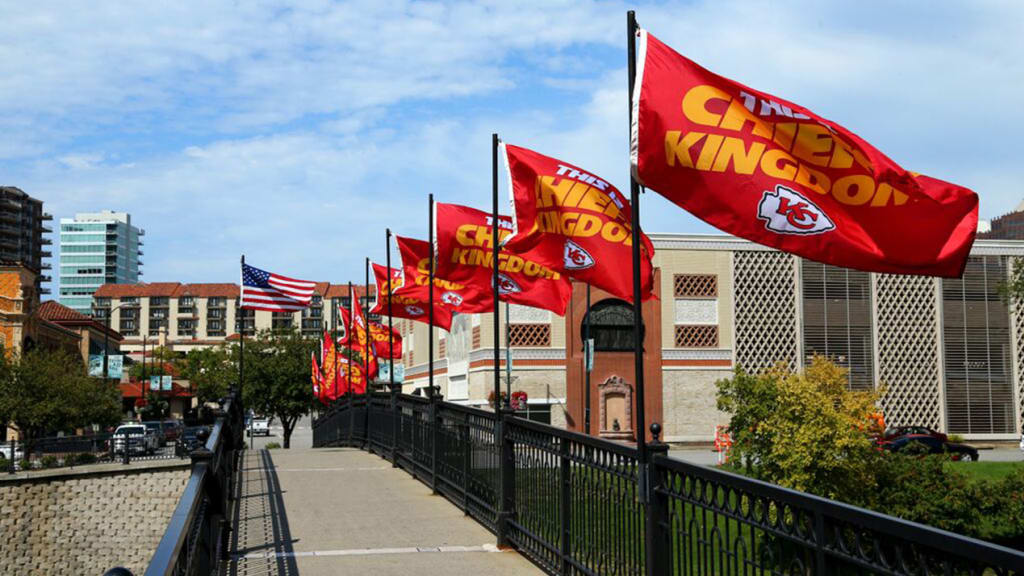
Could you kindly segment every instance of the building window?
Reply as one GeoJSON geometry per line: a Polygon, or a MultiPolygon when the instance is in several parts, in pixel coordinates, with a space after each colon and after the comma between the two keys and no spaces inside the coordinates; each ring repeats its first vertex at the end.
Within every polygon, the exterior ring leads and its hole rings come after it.
{"type": "Polygon", "coordinates": [[[805,260],[801,264],[803,304],[803,324],[804,364],[809,364],[814,355],[825,356],[838,365],[848,370],[848,386],[855,390],[867,390],[874,388],[872,333],[872,314],[870,298],[870,275],[864,272],[831,266],[805,260]]]}
{"type": "Polygon", "coordinates": [[[151,317],[149,323],[149,336],[158,336],[161,332],[166,330],[168,326],[167,320],[166,318],[158,319],[151,317]]]}
{"type": "Polygon", "coordinates": [[[133,318],[131,319],[123,318],[120,320],[119,331],[124,335],[133,335],[133,336],[138,334],[138,330],[137,321],[133,318]]]}
{"type": "Polygon", "coordinates": [[[516,416],[540,423],[550,425],[551,423],[551,404],[535,404],[527,403],[526,408],[517,412],[516,416]]]}
{"type": "Polygon", "coordinates": [[[178,319],[177,327],[179,336],[195,336],[194,322],[192,319],[188,318],[178,319]]]}
{"type": "Polygon", "coordinates": [[[999,285],[1007,280],[1006,259],[996,256],[970,257],[961,279],[942,279],[945,395],[948,432],[978,434],[1009,434],[1015,431],[1015,420],[1012,385],[1009,311],[998,291],[999,285]]]}
{"type": "Polygon", "coordinates": [[[192,296],[183,296],[178,299],[177,305],[179,314],[193,314],[195,310],[194,307],[194,300],[192,296]]]}
{"type": "Polygon", "coordinates": [[[520,347],[545,347],[550,346],[551,338],[551,329],[550,324],[509,324],[509,345],[520,347]]]}
{"type": "Polygon", "coordinates": [[[226,298],[222,297],[212,297],[207,300],[207,308],[226,308],[226,298]]]}
{"type": "Polygon", "coordinates": [[[674,292],[676,298],[686,298],[705,297],[714,298],[718,296],[717,275],[710,275],[678,274],[674,276],[674,292]]]}
{"type": "Polygon", "coordinates": [[[292,313],[287,312],[283,313],[275,312],[272,317],[272,330],[288,330],[294,327],[294,317],[292,313]]]}
{"type": "Polygon", "coordinates": [[[169,304],[169,297],[150,297],[149,301],[150,307],[167,307],[169,304]]]}
{"type": "Polygon", "coordinates": [[[236,332],[242,333],[247,336],[255,334],[255,310],[236,308],[236,317],[235,328],[236,332]]]}
{"type": "Polygon", "coordinates": [[[224,318],[226,314],[226,310],[221,308],[209,308],[207,311],[207,319],[220,319],[224,318]]]}
{"type": "Polygon", "coordinates": [[[595,351],[617,351],[632,352],[634,348],[634,316],[632,306],[624,301],[613,299],[608,299],[595,304],[584,319],[581,328],[581,333],[585,339],[594,338],[595,351]],[[587,329],[587,321],[588,317],[590,321],[589,335],[587,329]]]}
{"type": "Polygon", "coordinates": [[[717,325],[675,325],[675,347],[680,348],[717,348],[719,345],[719,333],[717,325]]]}
{"type": "Polygon", "coordinates": [[[212,337],[217,336],[225,336],[224,325],[223,320],[207,320],[207,335],[212,337]]]}

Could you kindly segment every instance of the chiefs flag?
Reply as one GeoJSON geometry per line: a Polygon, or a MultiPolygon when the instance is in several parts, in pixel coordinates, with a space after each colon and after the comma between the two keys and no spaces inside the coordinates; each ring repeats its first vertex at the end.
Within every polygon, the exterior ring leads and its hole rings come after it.
{"type": "Polygon", "coordinates": [[[323,401],[324,399],[321,393],[321,375],[319,367],[316,360],[315,352],[311,352],[311,379],[313,396],[319,400],[323,401]]]}
{"type": "Polygon", "coordinates": [[[322,341],[321,356],[321,367],[322,365],[320,384],[321,400],[334,400],[339,396],[337,374],[337,361],[341,359],[335,350],[335,344],[330,334],[326,330],[322,341]]]}
{"type": "Polygon", "coordinates": [[[402,338],[398,331],[393,329],[389,331],[387,326],[379,322],[369,322],[370,336],[374,347],[374,351],[377,357],[388,359],[401,359],[402,355],[402,338]],[[393,356],[390,350],[393,340],[394,351],[393,356]],[[392,335],[389,340],[389,333],[392,335]]]}
{"type": "Polygon", "coordinates": [[[797,105],[714,74],[677,53],[642,29],[639,36],[637,76],[633,102],[632,163],[637,180],[709,223],[729,233],[817,261],[867,271],[952,277],[961,275],[976,232],[978,196],[966,188],[907,171],[852,132],[797,105]]]}
{"type": "MultiPolygon", "coordinates": [[[[632,269],[632,235],[631,210],[628,198],[609,183],[571,164],[516,146],[503,144],[508,165],[515,217],[513,234],[505,244],[505,249],[514,254],[526,252],[532,260],[631,302],[633,298],[632,269]]],[[[641,261],[642,295],[653,296],[653,268],[651,260],[655,249],[646,235],[642,235],[641,261]]]]}
{"type": "Polygon", "coordinates": [[[337,397],[347,393],[360,394],[365,394],[367,387],[367,383],[364,370],[362,363],[352,362],[345,356],[339,354],[338,361],[338,372],[337,379],[339,383],[337,397]]]}
{"type": "MultiPolygon", "coordinates": [[[[391,301],[393,316],[427,323],[430,298],[429,291],[429,271],[428,266],[431,253],[429,244],[425,241],[395,236],[401,254],[402,266],[400,275],[393,272],[391,301]]],[[[463,310],[459,307],[464,299],[462,294],[466,287],[434,277],[434,325],[450,331],[453,312],[463,310]]],[[[386,269],[374,264],[374,272],[377,284],[382,287],[381,294],[386,294],[386,269]]],[[[377,303],[373,309],[374,313],[387,314],[387,301],[378,297],[377,303]]]]}
{"type": "MultiPolygon", "coordinates": [[[[492,284],[493,253],[491,215],[482,211],[459,205],[436,203],[436,227],[438,271],[443,277],[472,289],[472,299],[468,295],[461,311],[483,312],[493,309],[492,284]]],[[[572,293],[568,277],[538,261],[533,249],[517,253],[503,250],[499,252],[499,298],[504,301],[549,310],[563,316],[572,293]]],[[[511,218],[501,216],[499,224],[499,243],[512,233],[511,218]]]]}
{"type": "Polygon", "coordinates": [[[346,308],[340,307],[341,322],[345,328],[344,342],[350,349],[359,353],[365,358],[369,378],[373,378],[377,375],[378,369],[377,360],[372,346],[369,339],[369,333],[366,320],[361,308],[359,297],[352,297],[352,311],[351,316],[346,308]]]}

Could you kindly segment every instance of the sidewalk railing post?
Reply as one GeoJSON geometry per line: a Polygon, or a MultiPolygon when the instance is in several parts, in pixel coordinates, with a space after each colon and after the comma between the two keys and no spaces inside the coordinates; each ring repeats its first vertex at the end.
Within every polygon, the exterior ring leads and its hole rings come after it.
{"type": "Polygon", "coordinates": [[[438,408],[441,398],[439,391],[435,389],[431,394],[428,414],[430,425],[429,429],[431,441],[431,478],[430,483],[431,489],[434,494],[438,494],[437,486],[438,466],[438,462],[440,451],[439,443],[440,435],[440,424],[438,412],[438,408]]]}
{"type": "Polygon", "coordinates": [[[347,411],[349,424],[348,429],[348,436],[346,445],[350,446],[354,445],[355,416],[354,399],[354,393],[350,391],[347,395],[347,411]]]}
{"type": "Polygon", "coordinates": [[[672,559],[671,541],[669,531],[670,516],[669,511],[670,501],[664,490],[665,474],[653,461],[658,457],[668,456],[668,445],[660,441],[661,427],[659,423],[655,422],[649,425],[653,441],[647,446],[647,462],[641,462],[640,466],[646,467],[646,473],[641,477],[646,479],[647,485],[639,488],[646,491],[647,501],[645,532],[646,572],[647,576],[659,576],[670,572],[672,559]]]}
{"type": "MultiPolygon", "coordinates": [[[[496,413],[497,423],[496,427],[497,435],[496,440],[499,451],[499,480],[498,499],[496,509],[497,546],[505,548],[510,547],[511,543],[508,538],[509,530],[509,521],[514,513],[515,503],[515,451],[511,437],[508,433],[508,427],[511,410],[506,405],[498,407],[496,413]]],[[[500,399],[496,403],[500,404],[500,399]]]]}
{"type": "Polygon", "coordinates": [[[468,515],[469,503],[469,490],[471,469],[472,447],[468,416],[467,419],[459,424],[459,435],[461,448],[462,486],[462,507],[464,514],[468,515]]]}
{"type": "Polygon", "coordinates": [[[560,438],[560,450],[559,493],[561,499],[560,514],[560,520],[561,526],[560,535],[561,574],[568,576],[571,572],[571,525],[572,505],[570,443],[566,438],[560,438]]]}
{"type": "Polygon", "coordinates": [[[393,467],[397,467],[398,449],[401,426],[401,412],[398,401],[399,395],[399,385],[392,387],[391,394],[392,426],[393,431],[392,436],[392,442],[390,448],[391,463],[393,467]]]}
{"type": "Polygon", "coordinates": [[[16,442],[14,438],[10,438],[9,445],[10,450],[8,464],[8,474],[15,474],[16,470],[16,442]]]}

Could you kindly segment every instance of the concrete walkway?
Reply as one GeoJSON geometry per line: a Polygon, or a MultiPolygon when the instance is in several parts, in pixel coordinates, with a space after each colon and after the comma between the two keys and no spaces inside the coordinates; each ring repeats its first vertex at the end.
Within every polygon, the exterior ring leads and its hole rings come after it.
{"type": "Polygon", "coordinates": [[[380,458],[355,449],[333,448],[324,449],[294,448],[290,450],[260,450],[245,452],[238,510],[231,539],[231,560],[225,574],[233,576],[401,575],[420,574],[458,574],[533,575],[542,573],[516,552],[496,550],[494,536],[441,497],[432,495],[427,487],[380,458]]]}

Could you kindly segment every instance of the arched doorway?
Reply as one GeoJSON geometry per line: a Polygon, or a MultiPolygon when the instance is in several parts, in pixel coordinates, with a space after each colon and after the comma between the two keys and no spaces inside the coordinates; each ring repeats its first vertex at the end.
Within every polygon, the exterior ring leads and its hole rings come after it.
{"type": "MultiPolygon", "coordinates": [[[[621,440],[635,440],[637,418],[634,354],[634,312],[632,304],[595,288],[591,288],[591,307],[586,309],[586,284],[574,282],[573,298],[566,319],[566,346],[568,427],[574,430],[621,440]],[[594,340],[595,356],[588,380],[582,347],[588,337],[594,340]],[[590,425],[587,431],[585,424],[585,409],[589,399],[590,425]]],[[[660,309],[659,300],[653,299],[643,303],[642,333],[644,352],[644,374],[647,424],[661,420],[661,381],[660,309]]],[[[660,275],[656,270],[656,287],[660,275]]]]}

